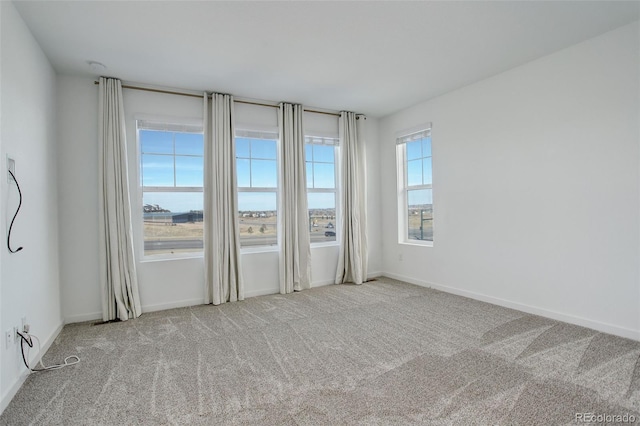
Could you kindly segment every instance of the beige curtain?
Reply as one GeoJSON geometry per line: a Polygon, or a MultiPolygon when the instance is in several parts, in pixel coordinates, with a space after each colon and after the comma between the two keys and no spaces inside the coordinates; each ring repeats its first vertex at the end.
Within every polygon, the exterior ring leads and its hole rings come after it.
{"type": "Polygon", "coordinates": [[[352,112],[342,112],[339,120],[341,153],[341,165],[340,174],[342,182],[341,199],[341,225],[339,235],[340,249],[335,283],[352,282],[359,285],[367,280],[367,270],[368,252],[366,230],[366,159],[364,138],[366,117],[352,112]]]}
{"type": "Polygon", "coordinates": [[[100,78],[99,85],[99,211],[100,263],[100,280],[102,295],[103,321],[118,319],[123,321],[140,316],[141,310],[133,246],[133,235],[131,221],[127,152],[121,82],[117,79],[100,78]]]}
{"type": "MultiPolygon", "coordinates": [[[[204,225],[205,297],[205,302],[217,305],[227,302],[245,299],[240,259],[240,251],[239,230],[237,222],[238,207],[237,192],[236,160],[234,138],[234,119],[233,96],[213,93],[212,97],[210,123],[205,119],[204,225]]],[[[206,93],[204,99],[204,116],[208,117],[208,103],[206,93]]]]}
{"type": "Polygon", "coordinates": [[[309,289],[311,285],[309,218],[307,204],[305,155],[304,148],[303,105],[297,105],[281,103],[278,113],[280,136],[281,186],[279,203],[281,207],[279,211],[282,234],[280,238],[280,292],[284,294],[309,289]]]}

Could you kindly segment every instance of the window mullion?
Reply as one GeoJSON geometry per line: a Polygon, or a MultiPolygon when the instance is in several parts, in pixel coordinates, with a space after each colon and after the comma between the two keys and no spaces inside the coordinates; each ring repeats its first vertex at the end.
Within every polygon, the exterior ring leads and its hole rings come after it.
{"type": "Polygon", "coordinates": [[[172,134],[173,138],[172,142],[173,146],[173,167],[174,187],[177,187],[176,159],[176,155],[175,138],[175,133],[172,134]]]}

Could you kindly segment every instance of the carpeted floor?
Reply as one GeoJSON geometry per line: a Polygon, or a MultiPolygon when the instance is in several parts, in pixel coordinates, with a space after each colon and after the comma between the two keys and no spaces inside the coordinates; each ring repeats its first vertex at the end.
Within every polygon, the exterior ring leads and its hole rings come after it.
{"type": "MultiPolygon", "coordinates": [[[[216,307],[207,305],[146,314],[129,322],[98,325],[87,323],[66,326],[45,357],[45,363],[56,363],[72,353],[81,356],[80,364],[60,370],[32,374],[0,418],[1,425],[46,424],[66,425],[193,424],[325,425],[330,424],[532,424],[576,424],[576,413],[616,416],[632,415],[640,423],[640,343],[442,292],[383,278],[363,285],[327,286],[289,295],[271,295],[216,307]]],[[[625,418],[608,417],[601,420],[621,420],[625,418]]]]}

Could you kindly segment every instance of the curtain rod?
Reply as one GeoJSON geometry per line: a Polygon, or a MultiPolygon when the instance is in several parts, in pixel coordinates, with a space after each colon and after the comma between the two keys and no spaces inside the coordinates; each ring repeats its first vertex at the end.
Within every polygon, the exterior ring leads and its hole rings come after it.
{"type": "MultiPolygon", "coordinates": [[[[122,88],[144,91],[176,95],[200,98],[203,96],[189,93],[174,91],[159,89],[155,89],[129,85],[122,84],[122,88]]],[[[274,105],[256,102],[239,100],[234,100],[235,103],[254,105],[267,107],[278,108],[278,105],[274,105]]],[[[308,109],[305,108],[304,111],[313,113],[329,115],[333,116],[340,117],[340,114],[308,109]]],[[[99,84],[98,81],[94,81],[95,86],[99,84]]]]}

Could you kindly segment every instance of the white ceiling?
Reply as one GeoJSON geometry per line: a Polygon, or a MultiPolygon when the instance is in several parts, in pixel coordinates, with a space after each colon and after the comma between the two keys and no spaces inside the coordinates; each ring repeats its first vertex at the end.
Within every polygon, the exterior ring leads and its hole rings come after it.
{"type": "Polygon", "coordinates": [[[98,61],[107,65],[106,75],[129,81],[177,88],[216,91],[256,99],[296,102],[319,108],[354,111],[380,117],[506,70],[639,19],[640,3],[601,1],[406,2],[402,1],[380,2],[232,2],[31,1],[14,3],[57,71],[64,74],[94,75],[85,61],[98,61]]]}

